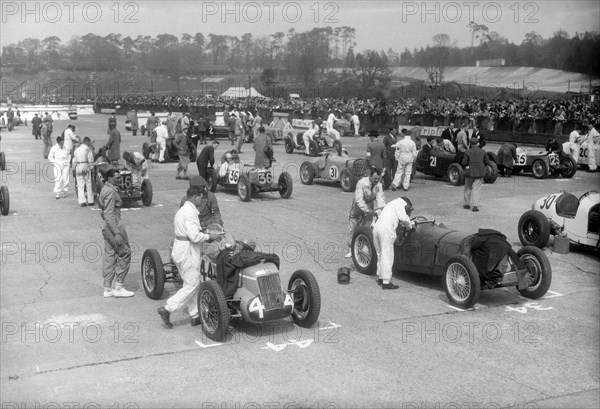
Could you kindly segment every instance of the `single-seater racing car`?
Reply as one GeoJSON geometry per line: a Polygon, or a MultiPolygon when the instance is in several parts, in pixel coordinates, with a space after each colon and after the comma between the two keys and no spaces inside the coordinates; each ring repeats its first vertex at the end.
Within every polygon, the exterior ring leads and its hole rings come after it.
{"type": "MultiPolygon", "coordinates": [[[[566,178],[570,178],[575,175],[577,168],[577,164],[569,154],[564,153],[562,158],[555,152],[550,153],[544,150],[529,148],[517,147],[516,151],[517,155],[517,159],[513,164],[512,174],[518,174],[521,172],[531,172],[535,179],[543,179],[551,175],[560,176],[566,178]]],[[[496,155],[490,152],[490,153],[495,159],[496,155]]]]}
{"type": "MultiPolygon", "coordinates": [[[[118,188],[120,197],[126,205],[130,205],[141,200],[144,206],[151,206],[153,197],[153,190],[152,185],[149,179],[142,180],[141,184],[133,182],[132,172],[128,170],[123,166],[119,164],[120,182],[118,188]]],[[[108,163],[98,163],[91,168],[92,176],[92,190],[94,193],[94,199],[97,205],[100,206],[99,200],[99,196],[106,179],[106,173],[110,168],[116,166],[108,163]]]]}
{"type": "Polygon", "coordinates": [[[312,184],[315,179],[319,179],[329,181],[340,182],[343,192],[350,192],[354,191],[357,181],[364,176],[367,175],[368,167],[365,159],[359,158],[351,158],[345,153],[340,156],[333,152],[329,152],[311,161],[307,161],[303,162],[300,168],[300,179],[303,184],[308,185],[312,184]]]}
{"type": "MultiPolygon", "coordinates": [[[[437,177],[442,177],[446,176],[450,183],[455,186],[463,185],[465,181],[465,170],[462,164],[462,160],[463,154],[456,154],[444,151],[440,149],[432,149],[428,157],[424,151],[420,150],[416,159],[416,171],[424,174],[437,177]]],[[[498,169],[492,153],[488,152],[487,155],[490,160],[490,164],[486,166],[486,174],[483,181],[490,184],[496,182],[498,175],[498,169]]]]}
{"type": "MultiPolygon", "coordinates": [[[[442,277],[442,283],[446,294],[452,304],[463,309],[471,308],[479,299],[481,290],[516,286],[521,295],[531,299],[537,299],[543,296],[549,289],[552,277],[551,265],[545,253],[536,247],[528,246],[514,252],[504,236],[498,232],[480,229],[479,233],[471,234],[450,229],[434,220],[430,220],[422,216],[417,216],[412,219],[417,226],[415,231],[403,229],[401,223],[397,232],[398,238],[394,246],[393,272],[411,272],[442,277]],[[491,233],[495,237],[500,237],[496,242],[485,245],[485,237],[491,233]],[[498,257],[482,257],[487,252],[498,257]],[[495,253],[504,248],[505,253],[495,253]],[[501,258],[497,263],[496,258],[501,258]]],[[[353,261],[359,272],[370,275],[376,272],[377,258],[374,245],[372,227],[373,213],[366,215],[357,227],[352,237],[351,250],[353,261]]]]}
{"type": "Polygon", "coordinates": [[[555,193],[539,199],[533,204],[531,209],[522,215],[518,224],[518,233],[521,243],[525,246],[534,246],[542,248],[548,244],[550,234],[562,237],[567,237],[571,243],[584,245],[598,248],[600,244],[600,194],[596,191],[589,191],[579,195],[566,192],[555,193]]]}
{"type": "MultiPolygon", "coordinates": [[[[309,144],[309,155],[315,157],[324,152],[329,152],[334,149],[340,156],[343,152],[341,141],[335,140],[328,135],[327,131],[320,127],[319,131],[315,134],[309,144]]],[[[303,137],[304,131],[299,131],[295,135],[292,133],[287,136],[285,140],[285,149],[286,153],[290,154],[297,150],[306,151],[306,149],[303,137]]]]}
{"type": "MultiPolygon", "coordinates": [[[[200,266],[200,273],[202,277],[197,300],[202,329],[208,338],[215,341],[222,341],[228,332],[230,319],[237,318],[247,322],[258,324],[291,316],[295,324],[304,327],[310,327],[319,319],[321,300],[319,285],[313,274],[307,270],[296,270],[291,276],[286,290],[281,281],[279,257],[275,254],[256,252],[251,244],[234,241],[230,234],[224,234],[222,238],[212,243],[203,244],[203,254],[200,266]]],[[[163,263],[159,252],[154,249],[147,249],[143,255],[141,265],[142,282],[147,296],[152,299],[161,299],[165,282],[173,282],[181,285],[183,281],[174,262],[163,263]]],[[[222,228],[216,224],[207,227],[208,232],[223,233],[222,228]]]]}

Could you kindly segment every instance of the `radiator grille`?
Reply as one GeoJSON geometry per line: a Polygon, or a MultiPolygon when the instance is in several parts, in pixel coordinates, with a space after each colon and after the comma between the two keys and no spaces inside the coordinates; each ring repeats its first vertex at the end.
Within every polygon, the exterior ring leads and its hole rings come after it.
{"type": "Polygon", "coordinates": [[[267,311],[274,309],[283,308],[284,298],[281,285],[280,277],[279,273],[262,276],[258,276],[257,279],[262,302],[267,311]]]}

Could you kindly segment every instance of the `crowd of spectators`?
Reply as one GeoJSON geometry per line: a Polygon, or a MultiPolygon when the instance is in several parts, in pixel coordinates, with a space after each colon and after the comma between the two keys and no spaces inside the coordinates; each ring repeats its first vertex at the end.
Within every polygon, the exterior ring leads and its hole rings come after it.
{"type": "Polygon", "coordinates": [[[481,130],[495,131],[494,130],[562,135],[568,134],[578,126],[588,123],[597,124],[600,120],[600,104],[598,100],[592,102],[568,100],[534,99],[511,99],[490,101],[475,97],[452,100],[447,98],[418,100],[410,98],[391,99],[393,100],[354,98],[347,99],[335,98],[230,98],[226,97],[173,95],[163,96],[136,95],[119,97],[101,97],[95,100],[84,98],[62,101],[50,98],[47,103],[78,103],[95,104],[96,108],[116,108],[123,113],[130,110],[189,112],[211,116],[216,112],[235,108],[253,111],[267,120],[273,117],[273,112],[288,112],[291,118],[313,119],[317,117],[326,118],[329,113],[337,110],[343,115],[348,117],[354,113],[358,115],[362,123],[369,127],[384,127],[390,125],[401,125],[446,126],[453,122],[458,126],[463,123],[478,125],[481,130]]]}

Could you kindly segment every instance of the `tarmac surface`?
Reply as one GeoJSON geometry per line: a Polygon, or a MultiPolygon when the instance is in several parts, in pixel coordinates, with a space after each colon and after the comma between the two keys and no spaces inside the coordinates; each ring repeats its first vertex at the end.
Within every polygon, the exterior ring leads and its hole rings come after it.
{"type": "MultiPolygon", "coordinates": [[[[175,179],[177,163],[150,164],[149,174],[155,191],[152,207],[131,207],[122,213],[134,254],[125,284],[136,296],[128,299],[102,298],[102,221],[97,207],[79,208],[71,185],[66,199],[54,199],[52,169],[42,157],[42,142],[33,139],[30,126],[2,132],[1,150],[6,154],[7,168],[1,176],[11,195],[10,214],[0,217],[1,249],[0,299],[1,339],[0,399],[4,408],[131,408],[162,407],[245,408],[334,408],[357,407],[425,408],[557,408],[596,408],[600,406],[599,361],[599,252],[571,245],[569,254],[554,253],[551,247],[543,249],[552,264],[553,280],[549,292],[539,300],[524,299],[514,288],[483,291],[474,309],[465,311],[450,306],[440,279],[408,273],[396,275],[397,291],[382,291],[373,278],[353,271],[349,286],[337,285],[336,272],[340,266],[352,266],[351,259],[345,259],[348,213],[353,196],[334,184],[317,182],[309,187],[299,183],[298,170],[305,157],[299,153],[286,154],[282,142],[275,144],[275,176],[285,169],[294,179],[292,198],[284,200],[276,193],[259,194],[248,203],[240,202],[236,192],[218,188],[217,194],[226,229],[238,239],[255,240],[261,250],[280,254],[282,282],[286,284],[293,271],[306,268],[316,274],[323,302],[318,323],[311,329],[296,327],[290,319],[258,326],[233,321],[227,340],[221,344],[207,339],[199,327],[191,327],[186,312],[173,313],[174,330],[165,329],[156,311],[177,288],[168,284],[160,302],[147,298],[141,285],[140,266],[143,250],[154,247],[166,261],[173,236],[173,217],[189,183],[175,179]]],[[[600,175],[578,171],[574,178],[537,180],[530,176],[500,178],[493,184],[485,185],[479,214],[462,209],[463,189],[444,180],[417,174],[408,192],[385,192],[387,200],[406,195],[414,202],[414,215],[434,217],[449,227],[474,233],[481,227],[497,229],[506,234],[514,249],[520,247],[516,229],[519,218],[540,197],[563,190],[576,193],[598,188],[600,175]]],[[[93,137],[97,149],[106,142],[107,115],[96,115],[75,120],[77,135],[93,137]]],[[[149,139],[124,130],[124,116],[117,119],[123,139],[121,150],[138,150],[149,139]]],[[[351,156],[364,157],[368,137],[342,139],[351,156]]],[[[252,146],[246,143],[241,159],[245,163],[254,161],[252,146]]],[[[55,137],[69,121],[54,121],[55,137]]],[[[216,156],[231,147],[224,140],[216,156]]],[[[490,144],[486,149],[496,152],[499,146],[490,144]]],[[[193,163],[189,174],[198,174],[193,163]]]]}

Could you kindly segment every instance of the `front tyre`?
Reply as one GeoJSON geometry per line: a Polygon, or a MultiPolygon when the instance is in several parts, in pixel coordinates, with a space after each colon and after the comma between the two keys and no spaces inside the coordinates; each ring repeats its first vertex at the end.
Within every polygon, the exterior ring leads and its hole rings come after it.
{"type": "Polygon", "coordinates": [[[147,249],[143,255],[141,263],[141,273],[144,290],[148,297],[155,300],[160,299],[164,289],[165,275],[163,265],[160,255],[156,249],[147,249]]]}
{"type": "Polygon", "coordinates": [[[292,320],[299,326],[307,328],[312,326],[318,319],[320,313],[321,303],[321,297],[318,283],[314,276],[310,271],[304,270],[296,270],[291,277],[288,286],[288,290],[292,298],[294,305],[292,312],[292,320]]]}
{"type": "Polygon", "coordinates": [[[284,145],[286,153],[290,154],[293,153],[294,149],[294,145],[293,141],[289,138],[286,138],[284,145]]]}
{"type": "Polygon", "coordinates": [[[142,181],[141,192],[142,201],[143,205],[147,207],[151,206],[153,197],[153,188],[151,183],[150,180],[146,179],[142,181]]]}
{"type": "Polygon", "coordinates": [[[355,231],[351,242],[351,252],[353,261],[357,269],[361,274],[370,275],[374,274],[376,272],[377,260],[377,256],[374,245],[372,230],[367,226],[362,226],[355,231]]]}
{"type": "Polygon", "coordinates": [[[461,186],[464,182],[465,176],[464,178],[464,173],[463,169],[461,165],[456,163],[452,163],[448,168],[447,172],[447,176],[451,184],[455,186],[461,186]]]}
{"type": "Polygon", "coordinates": [[[492,184],[497,180],[498,176],[498,168],[496,164],[496,163],[490,161],[489,165],[486,165],[486,172],[484,178],[484,182],[488,184],[492,184]]]}
{"type": "Polygon", "coordinates": [[[450,258],[445,264],[443,278],[444,290],[450,301],[453,305],[463,309],[471,308],[475,304],[479,298],[481,285],[479,275],[475,266],[471,260],[464,255],[458,255],[450,258]]]}
{"type": "Polygon", "coordinates": [[[198,293],[198,309],[203,331],[209,339],[219,342],[225,338],[229,327],[230,313],[223,290],[216,281],[209,280],[201,283],[198,293]]]}
{"type": "Polygon", "coordinates": [[[239,178],[237,186],[238,194],[239,196],[242,201],[247,202],[250,200],[252,192],[252,187],[250,182],[246,176],[243,175],[239,178]]]}
{"type": "Polygon", "coordinates": [[[545,247],[549,241],[550,231],[551,230],[549,221],[544,214],[537,210],[529,210],[522,215],[518,223],[518,233],[521,243],[525,246],[534,246],[540,248],[545,247]]]}
{"type": "Polygon", "coordinates": [[[549,169],[547,164],[545,161],[541,159],[536,159],[532,164],[532,172],[533,176],[537,179],[542,179],[546,177],[547,177],[549,169]]]}
{"type": "Polygon", "coordinates": [[[546,294],[551,284],[552,278],[552,272],[551,265],[545,253],[537,247],[531,247],[527,246],[522,248],[517,252],[517,256],[523,261],[526,266],[529,275],[532,281],[529,287],[523,290],[518,290],[523,296],[532,299],[537,299],[546,294]]]}
{"type": "Polygon", "coordinates": [[[319,152],[319,150],[317,142],[313,140],[310,140],[309,145],[309,155],[312,157],[317,157],[319,152]]]}
{"type": "Polygon", "coordinates": [[[352,172],[351,173],[350,169],[347,168],[343,170],[342,171],[340,175],[340,183],[343,191],[346,192],[350,192],[354,191],[357,182],[356,178],[352,172]]]}
{"type": "Polygon", "coordinates": [[[303,162],[300,168],[300,179],[301,183],[306,185],[310,185],[313,183],[314,177],[314,169],[312,163],[308,162],[303,162]]]}
{"type": "Polygon", "coordinates": [[[280,196],[284,199],[290,199],[293,189],[293,182],[291,176],[288,172],[284,172],[279,175],[278,183],[280,196]]]}
{"type": "Polygon", "coordinates": [[[561,160],[560,165],[560,172],[562,177],[567,178],[572,178],[575,174],[577,169],[577,165],[575,161],[570,157],[568,157],[561,160]]]}

